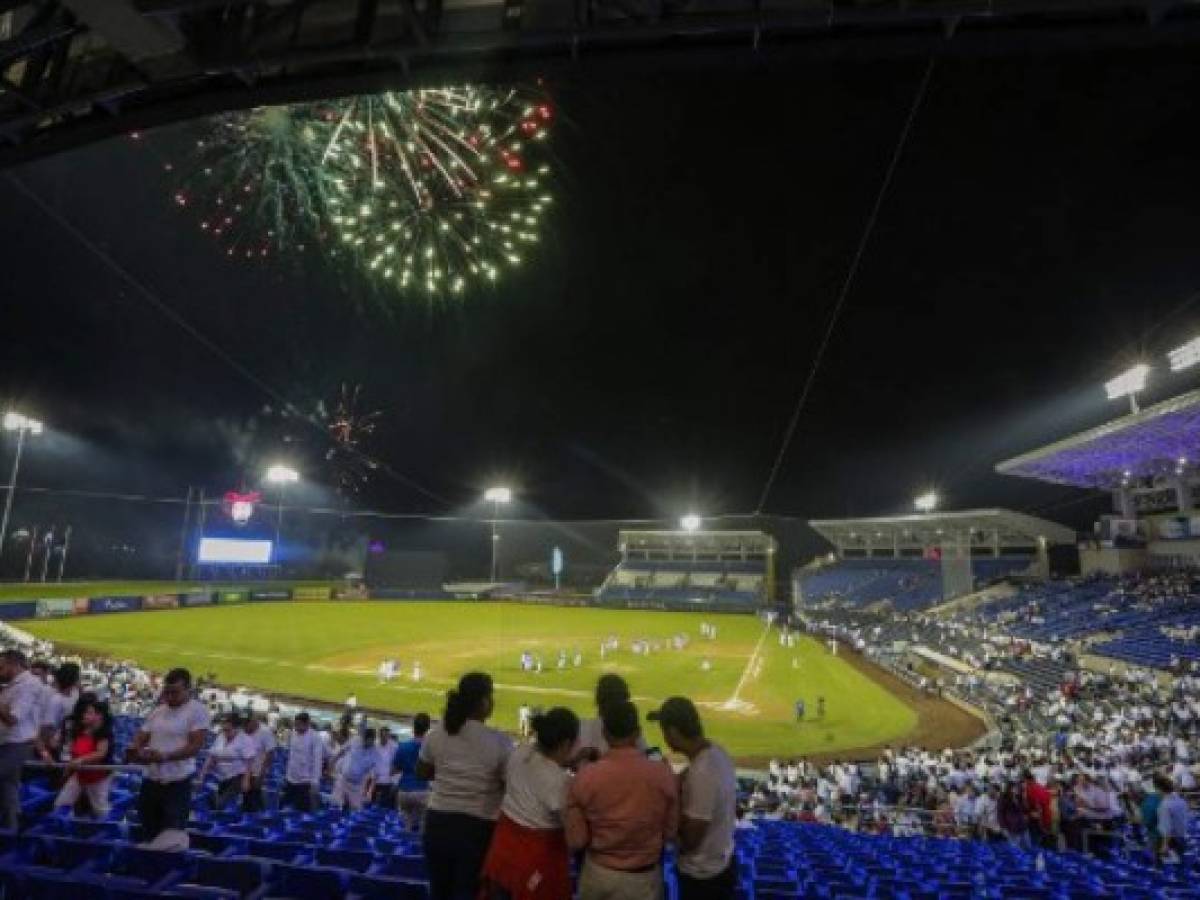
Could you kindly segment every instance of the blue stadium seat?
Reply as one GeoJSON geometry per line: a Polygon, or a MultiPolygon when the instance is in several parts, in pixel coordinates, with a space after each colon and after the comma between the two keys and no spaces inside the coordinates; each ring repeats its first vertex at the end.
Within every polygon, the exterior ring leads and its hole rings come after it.
{"type": "Polygon", "coordinates": [[[108,891],[102,885],[91,882],[82,876],[62,873],[37,872],[28,874],[24,880],[24,896],[30,900],[105,900],[108,891]]]}
{"type": "Polygon", "coordinates": [[[375,863],[375,856],[371,851],[342,849],[334,847],[318,847],[315,854],[315,860],[319,865],[341,868],[360,873],[368,871],[375,863]]]}
{"type": "Polygon", "coordinates": [[[429,896],[428,884],[422,882],[378,875],[353,875],[350,880],[348,897],[357,900],[428,900],[429,896]]]}
{"type": "Polygon", "coordinates": [[[268,887],[267,882],[270,872],[269,865],[260,860],[241,858],[198,857],[192,875],[171,887],[174,891],[182,891],[193,886],[218,888],[234,892],[243,900],[255,900],[266,895],[268,887]]]}
{"type": "Polygon", "coordinates": [[[288,898],[288,900],[328,900],[328,898],[339,898],[345,895],[351,873],[347,870],[329,867],[282,864],[274,868],[273,883],[270,892],[270,898],[288,898]]]}
{"type": "Polygon", "coordinates": [[[285,863],[301,863],[311,861],[313,850],[304,844],[296,842],[282,841],[251,840],[246,843],[245,853],[250,856],[285,863]]]}
{"type": "Polygon", "coordinates": [[[428,881],[428,870],[423,856],[394,855],[387,858],[377,873],[388,877],[418,881],[428,881]]]}

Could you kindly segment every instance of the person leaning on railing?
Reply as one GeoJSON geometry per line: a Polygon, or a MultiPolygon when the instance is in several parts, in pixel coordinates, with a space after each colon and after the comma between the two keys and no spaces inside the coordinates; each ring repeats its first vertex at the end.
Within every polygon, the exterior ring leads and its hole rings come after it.
{"type": "Polygon", "coordinates": [[[73,737],[69,748],[70,759],[65,766],[66,780],[54,802],[56,808],[73,808],[85,797],[91,816],[97,819],[105,819],[109,810],[109,792],[112,780],[112,772],[98,767],[111,765],[114,750],[113,718],[107,703],[97,700],[94,694],[85,694],[78,701],[70,717],[73,721],[73,737]]]}

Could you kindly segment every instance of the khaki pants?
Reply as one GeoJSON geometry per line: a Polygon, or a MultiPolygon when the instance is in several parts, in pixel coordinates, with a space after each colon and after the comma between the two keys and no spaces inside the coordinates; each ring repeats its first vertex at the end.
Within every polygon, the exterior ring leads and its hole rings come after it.
{"type": "Polygon", "coordinates": [[[72,775],[63,786],[54,802],[55,807],[73,807],[82,794],[87,796],[91,812],[95,818],[104,819],[109,811],[109,791],[112,779],[110,775],[99,781],[85,785],[81,784],[77,775],[72,775]]]}
{"type": "Polygon", "coordinates": [[[357,811],[363,807],[365,798],[365,783],[353,784],[346,780],[344,776],[339,775],[335,781],[331,797],[332,804],[335,808],[340,809],[347,805],[352,810],[357,811]]]}
{"type": "Polygon", "coordinates": [[[429,795],[428,790],[414,791],[399,790],[396,795],[398,808],[405,819],[409,830],[413,832],[423,831],[429,795]]]}
{"type": "Polygon", "coordinates": [[[663,875],[660,865],[646,872],[625,872],[606,868],[596,864],[589,857],[584,864],[579,883],[579,900],[663,900],[663,875]]]}

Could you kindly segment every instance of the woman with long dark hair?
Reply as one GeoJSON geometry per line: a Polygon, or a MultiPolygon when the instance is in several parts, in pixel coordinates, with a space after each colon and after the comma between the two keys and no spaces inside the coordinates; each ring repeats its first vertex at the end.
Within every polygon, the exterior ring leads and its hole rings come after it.
{"type": "Polygon", "coordinates": [[[483,870],[486,900],[570,900],[572,894],[563,818],[570,775],[568,769],[579,732],[579,720],[570,709],[558,707],[532,717],[530,725],[537,742],[520,746],[510,756],[506,770],[506,790],[499,818],[483,870]]]}
{"type": "Polygon", "coordinates": [[[432,781],[424,834],[424,848],[429,871],[432,900],[475,900],[479,889],[480,873],[503,798],[505,768],[513,747],[510,738],[484,724],[494,711],[492,678],[484,672],[471,672],[461,677],[456,690],[449,691],[442,721],[431,729],[422,743],[417,770],[419,776],[432,781]]]}
{"type": "Polygon", "coordinates": [[[107,704],[96,699],[95,694],[85,694],[78,702],[69,719],[71,727],[70,759],[66,767],[67,778],[54,803],[56,807],[72,807],[85,796],[91,815],[98,819],[105,819],[110,808],[109,794],[112,778],[110,771],[84,770],[80,767],[110,765],[113,760],[114,739],[113,730],[113,718],[107,704]]]}

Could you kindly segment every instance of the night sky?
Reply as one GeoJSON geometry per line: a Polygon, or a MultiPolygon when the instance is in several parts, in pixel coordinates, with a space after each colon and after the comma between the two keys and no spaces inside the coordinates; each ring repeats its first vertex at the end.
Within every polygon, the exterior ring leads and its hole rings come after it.
{"type": "MultiPolygon", "coordinates": [[[[753,512],[925,66],[924,61],[811,63],[714,77],[680,74],[588,77],[548,83],[558,112],[552,142],[558,181],[543,243],[519,272],[453,306],[394,297],[385,311],[357,280],[317,256],[260,263],[230,262],[170,200],[173,185],[161,162],[182,156],[195,125],[92,146],[10,172],[60,219],[0,176],[0,239],[5,310],[0,396],[46,419],[56,433],[30,454],[21,480],[29,485],[179,495],[189,483],[220,491],[254,477],[273,448],[272,399],[262,385],[302,407],[355,382],[384,414],[369,451],[410,482],[379,472],[354,504],[397,512],[460,512],[495,479],[518,487],[524,514],[566,518],[678,516],[682,511],[753,512]],[[217,356],[119,276],[103,254],[223,351],[217,356]]],[[[1145,352],[1152,361],[1200,331],[1200,130],[1195,126],[1200,66],[1193,52],[1156,51],[939,60],[835,335],[765,510],[803,518],[907,512],[914,492],[936,485],[952,508],[1005,505],[1086,527],[1099,507],[1080,493],[995,476],[995,462],[1118,414],[1122,406],[1104,401],[1100,383],[1145,352]]],[[[1195,380],[1159,378],[1161,396],[1193,386],[1195,380]]],[[[312,482],[327,477],[311,458],[301,462],[312,482]]]]}

